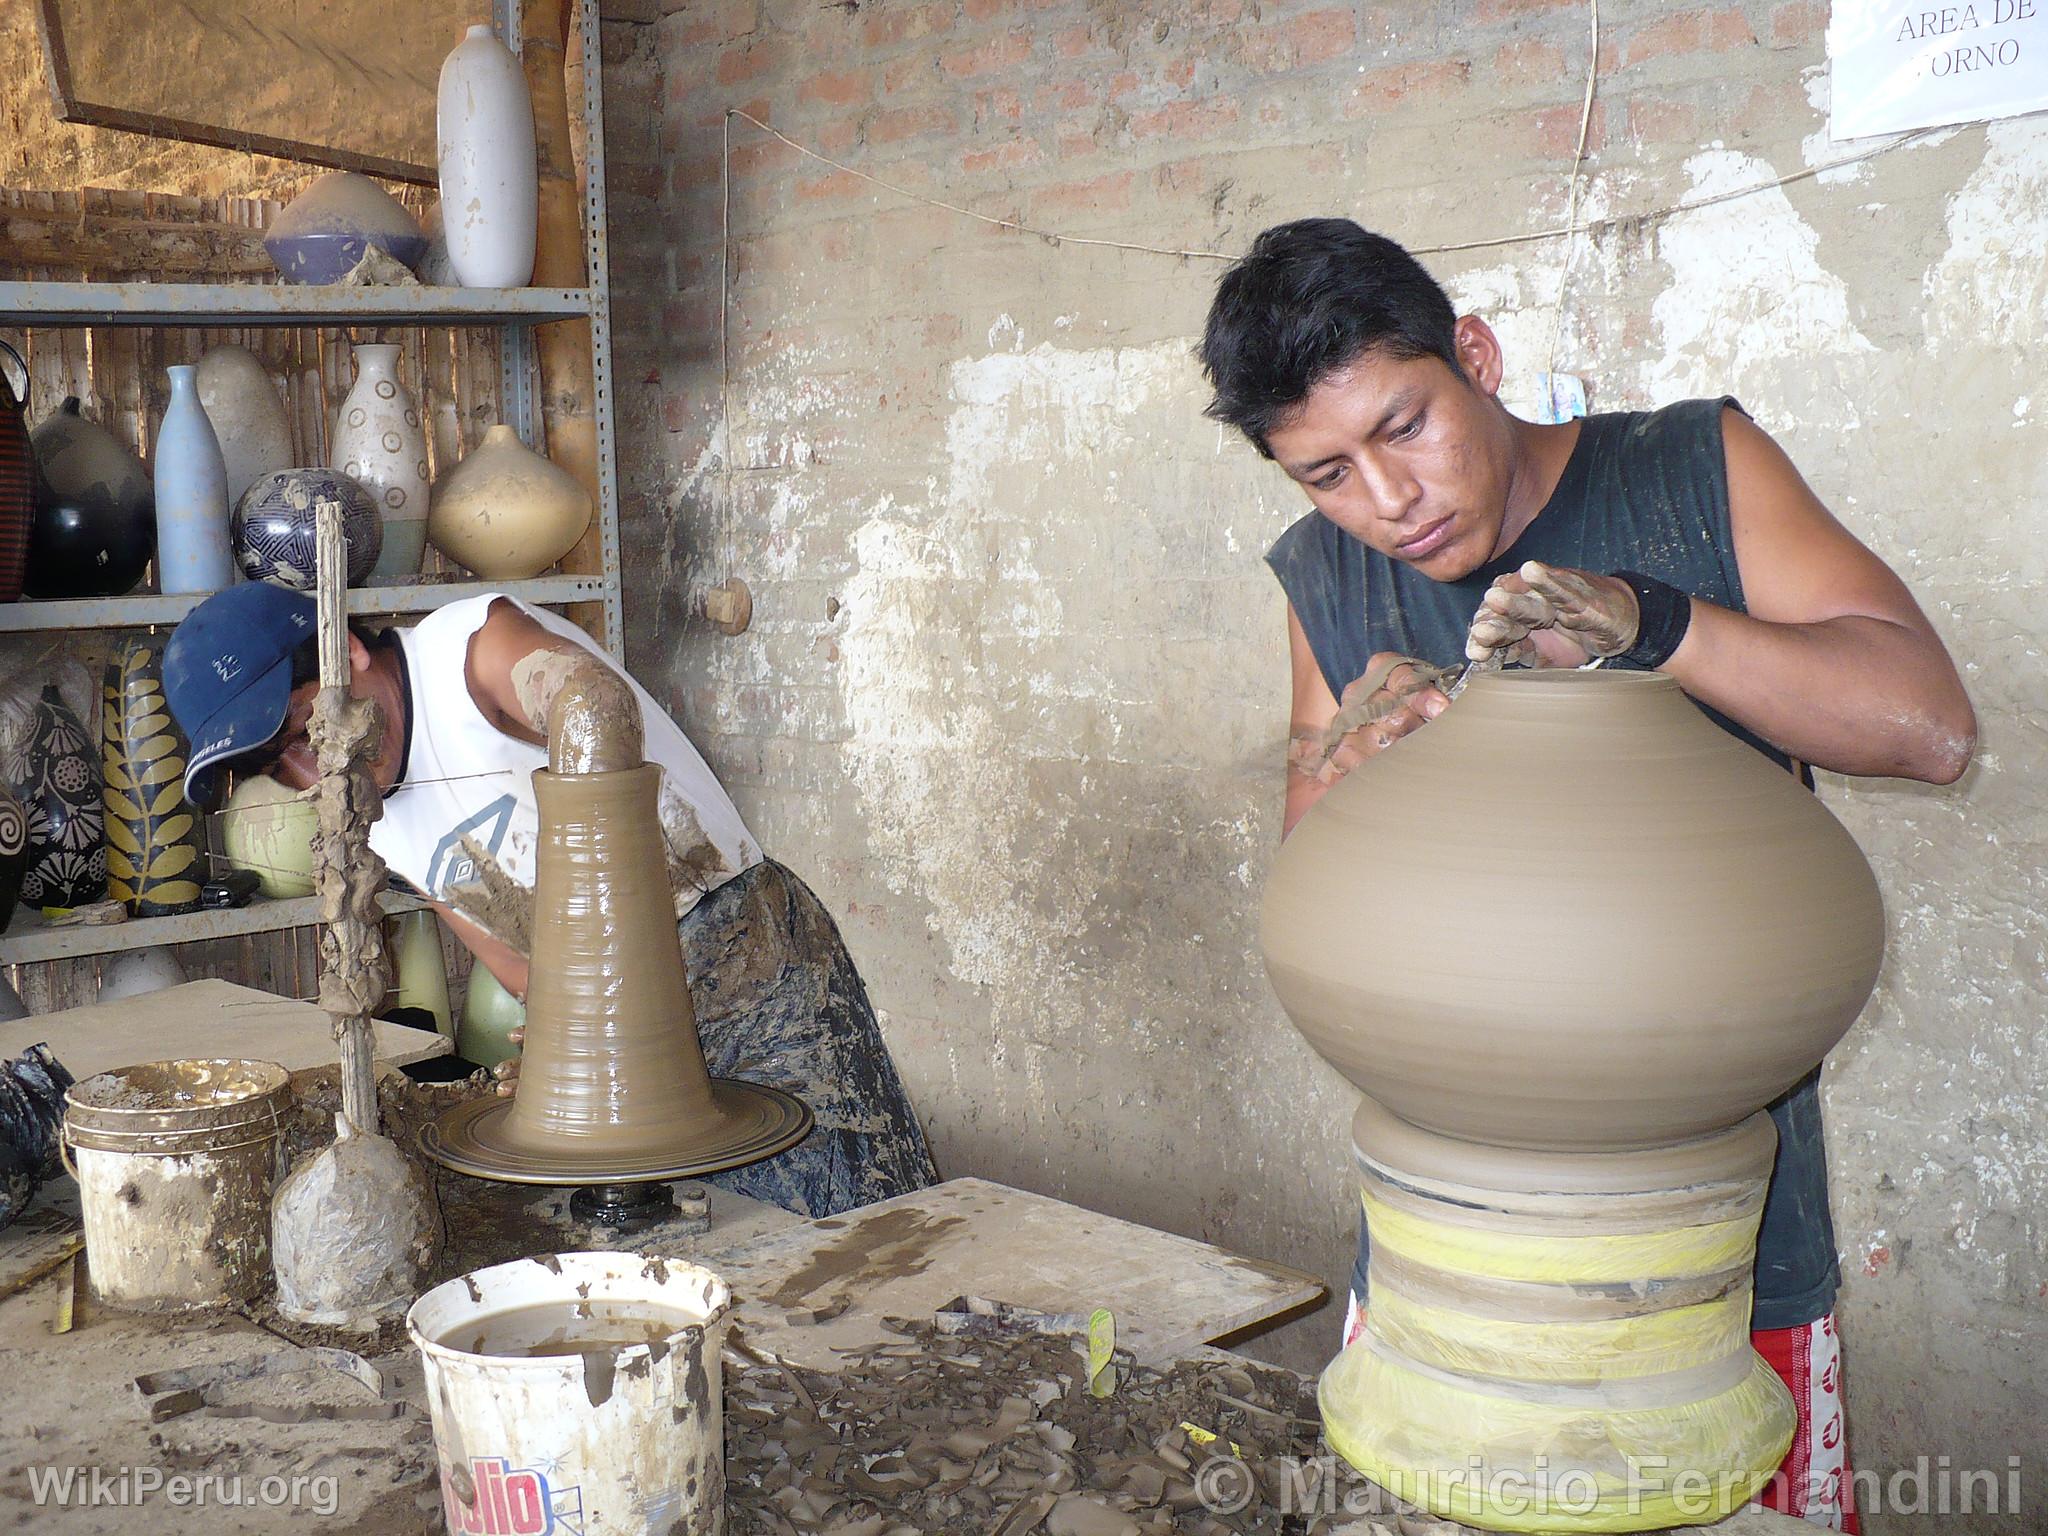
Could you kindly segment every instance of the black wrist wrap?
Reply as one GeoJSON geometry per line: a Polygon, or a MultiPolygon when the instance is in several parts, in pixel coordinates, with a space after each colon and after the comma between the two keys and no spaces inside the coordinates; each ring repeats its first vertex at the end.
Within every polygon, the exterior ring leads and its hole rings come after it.
{"type": "Polygon", "coordinates": [[[1690,625],[1692,600],[1688,594],[1665,582],[1632,570],[1617,570],[1610,575],[1628,584],[1635,594],[1639,609],[1639,627],[1634,646],[1614,659],[1627,666],[1650,670],[1662,667],[1677,650],[1690,625]]]}

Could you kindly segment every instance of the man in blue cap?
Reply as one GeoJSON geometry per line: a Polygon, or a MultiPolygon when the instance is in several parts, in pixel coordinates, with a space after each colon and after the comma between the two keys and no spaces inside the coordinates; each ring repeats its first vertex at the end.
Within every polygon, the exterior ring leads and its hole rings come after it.
{"type": "MultiPolygon", "coordinates": [[[[857,972],[832,919],[797,877],[763,855],[735,806],[695,747],[649,694],[566,620],[503,594],[487,594],[443,606],[412,627],[373,633],[352,624],[348,647],[350,692],[377,704],[385,729],[370,771],[386,799],[369,841],[397,877],[435,901],[437,913],[512,994],[525,996],[538,818],[531,774],[548,763],[550,704],[570,689],[596,694],[617,717],[639,716],[646,759],[664,770],[659,812],[696,1018],[711,1071],[788,1088],[813,1108],[818,1129],[794,1150],[714,1181],[810,1216],[828,1215],[931,1184],[938,1176],[857,972]]],[[[318,767],[306,732],[318,683],[315,603],[308,594],[247,582],[209,596],[178,626],[165,651],[164,680],[168,704],[192,743],[186,793],[196,806],[216,804],[224,774],[267,773],[297,791],[314,784],[318,767]]]]}

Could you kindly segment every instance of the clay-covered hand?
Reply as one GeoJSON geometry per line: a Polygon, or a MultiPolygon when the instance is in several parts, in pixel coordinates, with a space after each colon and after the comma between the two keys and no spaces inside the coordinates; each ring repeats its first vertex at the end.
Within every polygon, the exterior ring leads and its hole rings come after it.
{"type": "Polygon", "coordinates": [[[1495,579],[1473,620],[1464,653],[1475,662],[1493,658],[1536,665],[1577,666],[1592,659],[1619,656],[1635,644],[1641,624],[1635,591],[1615,577],[1531,561],[1495,579]]]}
{"type": "MultiPolygon", "coordinates": [[[[490,1069],[496,1084],[496,1093],[501,1096],[511,1096],[516,1092],[522,1063],[522,1055],[516,1053],[490,1069]]],[[[508,1032],[506,1038],[513,1046],[522,1047],[525,1031],[522,1027],[508,1032]]]]}
{"type": "Polygon", "coordinates": [[[1290,762],[1296,771],[1327,785],[1436,716],[1447,706],[1446,673],[1424,660],[1384,651],[1372,657],[1366,673],[1345,688],[1336,714],[1319,737],[1298,738],[1290,744],[1290,762]]]}

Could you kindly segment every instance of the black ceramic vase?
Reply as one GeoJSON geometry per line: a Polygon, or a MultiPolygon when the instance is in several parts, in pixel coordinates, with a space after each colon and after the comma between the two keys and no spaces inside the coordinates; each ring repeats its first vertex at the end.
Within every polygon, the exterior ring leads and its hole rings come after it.
{"type": "Polygon", "coordinates": [[[56,685],[46,685],[34,713],[34,727],[16,788],[26,810],[28,829],[27,866],[20,888],[20,899],[32,907],[68,908],[97,901],[105,895],[107,871],[100,759],[86,730],[64,703],[56,685]]]}
{"type": "Polygon", "coordinates": [[[124,903],[133,917],[186,913],[197,908],[204,871],[202,820],[182,794],[189,745],[167,708],[162,681],[162,641],[137,637],[125,642],[107,667],[101,724],[108,896],[124,903]]]}
{"type": "Polygon", "coordinates": [[[11,789],[0,785],[0,930],[4,930],[12,918],[26,867],[27,834],[27,817],[22,803],[11,789]]]}
{"type": "Polygon", "coordinates": [[[141,459],[104,427],[82,415],[77,397],[67,397],[60,409],[31,433],[38,473],[25,583],[26,595],[39,598],[71,598],[122,595],[132,590],[143,574],[155,546],[155,508],[152,481],[141,459]]]}

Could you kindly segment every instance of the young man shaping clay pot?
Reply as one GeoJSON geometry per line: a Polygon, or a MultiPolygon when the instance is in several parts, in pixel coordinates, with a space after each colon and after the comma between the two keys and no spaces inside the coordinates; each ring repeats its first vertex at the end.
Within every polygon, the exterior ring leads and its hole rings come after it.
{"type": "MultiPolygon", "coordinates": [[[[1216,395],[1208,414],[1234,425],[1303,487],[1315,510],[1287,529],[1266,556],[1287,595],[1293,700],[1284,825],[1286,832],[1347,771],[1425,725],[1449,704],[1444,687],[1466,660],[1663,669],[1723,727],[1811,784],[1810,765],[1845,774],[1954,782],[1974,752],[1975,716],[1950,657],[1898,576],[1831,517],[1779,447],[1729,397],[1542,426],[1514,418],[1499,401],[1503,352],[1483,319],[1457,315],[1444,291],[1403,248],[1344,219],[1310,219],[1268,229],[1222,279],[1207,320],[1202,357],[1216,395]]],[[[1815,1072],[1771,1107],[1780,1143],[1759,1239],[1753,1323],[1757,1347],[1792,1387],[1801,1422],[1783,1477],[1765,1500],[1821,1524],[1853,1531],[1833,1308],[1838,1281],[1815,1072]]],[[[1344,1341],[1363,1328],[1366,1236],[1362,1233],[1344,1341]]]]}
{"type": "MultiPolygon", "coordinates": [[[[508,596],[488,594],[444,606],[410,629],[350,633],[351,692],[378,703],[386,729],[372,772],[386,799],[369,841],[397,877],[436,901],[436,911],[513,996],[525,996],[538,817],[531,774],[564,753],[652,761],[664,770],[659,812],[695,1017],[711,1073],[769,1083],[798,1095],[815,1113],[816,1129],[790,1151],[710,1181],[812,1217],[829,1215],[932,1184],[938,1175],[856,969],[831,918],[796,876],[763,854],[708,765],[654,699],[567,621],[508,596]],[[559,739],[601,720],[602,742],[559,739]],[[554,706],[573,697],[595,707],[571,712],[554,706]]],[[[163,666],[167,702],[193,744],[186,780],[188,798],[203,806],[217,800],[222,769],[266,773],[300,791],[318,778],[306,727],[319,684],[312,596],[249,582],[209,596],[174,631],[163,666]]],[[[516,1086],[517,1058],[497,1068],[503,1093],[516,1086]]]]}

